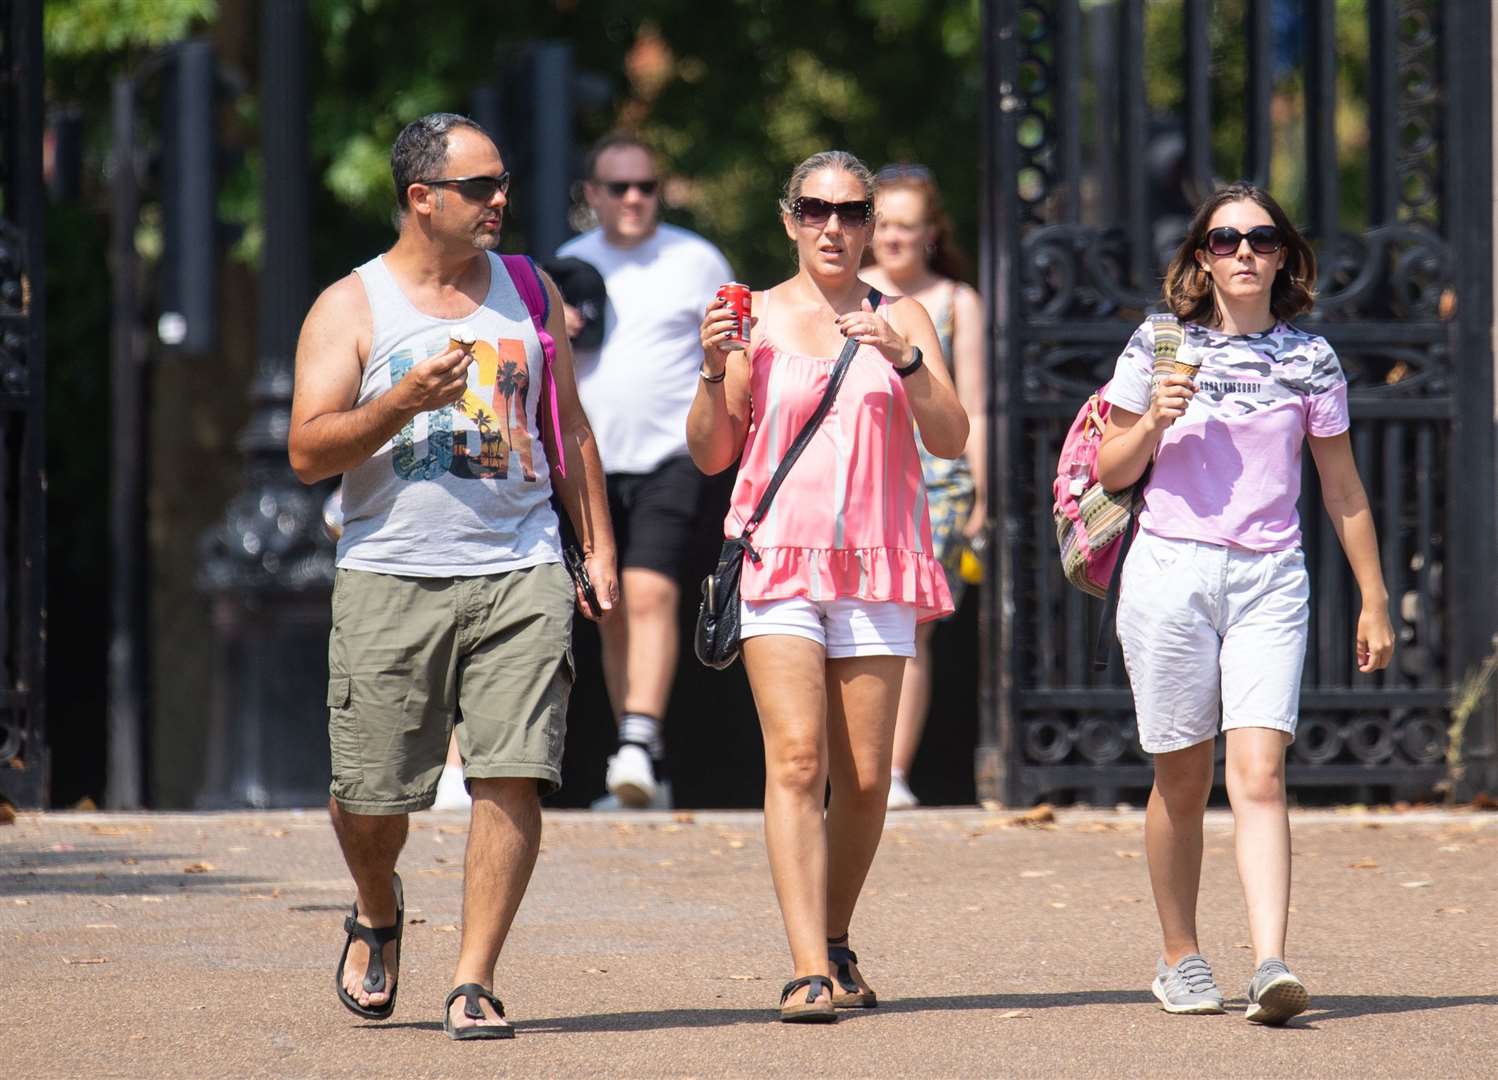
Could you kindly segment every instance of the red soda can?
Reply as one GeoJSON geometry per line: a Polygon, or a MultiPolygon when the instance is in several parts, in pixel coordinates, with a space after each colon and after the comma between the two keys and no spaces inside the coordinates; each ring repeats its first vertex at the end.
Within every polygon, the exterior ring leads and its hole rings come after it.
{"type": "Polygon", "coordinates": [[[751,312],[752,290],[746,285],[734,282],[720,286],[716,293],[717,299],[731,308],[737,320],[736,326],[731,335],[723,344],[725,351],[745,350],[749,347],[751,324],[751,312]]]}

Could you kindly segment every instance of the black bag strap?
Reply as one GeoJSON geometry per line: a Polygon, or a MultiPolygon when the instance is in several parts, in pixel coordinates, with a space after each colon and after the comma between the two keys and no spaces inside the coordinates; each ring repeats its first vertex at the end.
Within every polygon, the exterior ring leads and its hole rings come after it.
{"type": "MultiPolygon", "coordinates": [[[[761,560],[749,541],[750,537],[767,513],[774,497],[792,466],[814,436],[831,407],[860,343],[851,337],[845,344],[830,374],[826,390],[816,409],[800,430],[777,468],[737,541],[756,564],[761,560]]],[[[871,307],[877,310],[884,298],[878,289],[869,289],[868,298],[871,307]]]]}
{"type": "Polygon", "coordinates": [[[1131,496],[1130,515],[1130,525],[1122,540],[1118,559],[1113,569],[1097,634],[1092,664],[1094,670],[1103,671],[1108,668],[1112,653],[1112,631],[1119,598],[1123,566],[1138,530],[1137,517],[1143,501],[1143,492],[1152,468],[1152,461],[1134,486],[1131,496]]]}

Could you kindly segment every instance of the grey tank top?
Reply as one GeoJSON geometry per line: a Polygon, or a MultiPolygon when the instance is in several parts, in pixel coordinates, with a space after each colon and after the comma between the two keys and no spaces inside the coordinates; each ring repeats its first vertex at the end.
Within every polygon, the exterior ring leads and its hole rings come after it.
{"type": "Polygon", "coordinates": [[[483,303],[466,318],[444,319],[423,314],[409,301],[380,256],[357,268],[373,314],[373,337],[357,400],[359,406],[385,393],[417,363],[449,350],[449,336],[465,323],[477,337],[465,397],[458,404],[418,415],[368,460],[343,475],[344,530],[336,551],[338,567],[418,577],[479,576],[561,560],[558,523],[550,502],[550,468],[536,421],[544,361],[540,342],[525,304],[499,257],[487,252],[491,283],[483,303]]]}

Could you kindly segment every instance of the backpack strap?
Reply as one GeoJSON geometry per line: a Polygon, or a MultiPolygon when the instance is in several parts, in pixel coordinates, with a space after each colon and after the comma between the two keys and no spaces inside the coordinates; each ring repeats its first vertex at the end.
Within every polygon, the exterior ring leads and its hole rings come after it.
{"type": "Polygon", "coordinates": [[[565,452],[559,417],[559,409],[553,368],[556,349],[555,341],[545,327],[550,311],[550,300],[534,261],[528,256],[521,254],[499,256],[527,309],[537,333],[542,348],[544,360],[541,394],[538,410],[544,406],[548,410],[557,453],[556,467],[562,478],[566,477],[565,452]]]}
{"type": "MultiPolygon", "coordinates": [[[[1112,573],[1096,640],[1092,665],[1095,671],[1107,670],[1112,654],[1112,641],[1109,636],[1117,611],[1123,566],[1138,530],[1137,517],[1143,503],[1143,496],[1153,465],[1153,456],[1132,489],[1130,503],[1130,525],[1123,537],[1118,558],[1112,573]]],[[[1174,356],[1185,337],[1179,319],[1171,313],[1149,315],[1152,330],[1154,354],[1156,361],[1163,355],[1174,356]]]]}

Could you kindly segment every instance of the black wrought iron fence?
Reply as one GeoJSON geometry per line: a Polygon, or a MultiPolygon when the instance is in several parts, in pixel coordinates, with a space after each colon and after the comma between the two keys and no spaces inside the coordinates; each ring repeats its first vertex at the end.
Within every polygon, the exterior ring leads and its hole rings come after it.
{"type": "MultiPolygon", "coordinates": [[[[1379,785],[1384,792],[1427,789],[1444,775],[1450,690],[1484,654],[1498,622],[1494,561],[1491,58],[1489,5],[1453,0],[1366,0],[1357,11],[1331,0],[1291,5],[1263,0],[1113,0],[988,0],[985,284],[991,307],[996,539],[985,603],[984,735],[978,762],[980,792],[1016,802],[1060,791],[1099,801],[1149,785],[1152,771],[1137,742],[1123,665],[1095,674],[1088,665],[1101,605],[1066,585],[1059,572],[1050,508],[1055,465],[1066,427],[1081,401],[1107,379],[1132,329],[1158,301],[1160,276],[1196,200],[1221,180],[1245,176],[1270,187],[1305,226],[1321,263],[1320,298],[1305,326],[1330,339],[1349,378],[1355,454],[1375,511],[1398,643],[1395,665],[1372,676],[1357,673],[1352,653],[1358,594],[1324,511],[1309,458],[1301,512],[1313,588],[1311,641],[1289,777],[1292,786],[1379,785]]],[[[1468,734],[1466,754],[1493,755],[1492,712],[1468,734]]]]}

